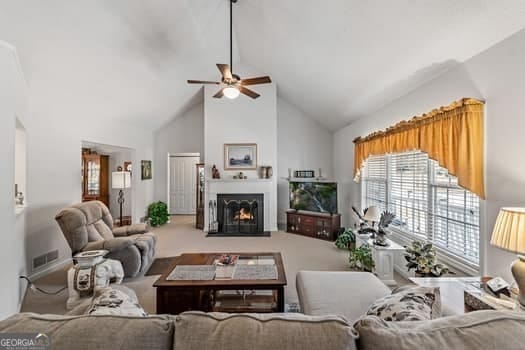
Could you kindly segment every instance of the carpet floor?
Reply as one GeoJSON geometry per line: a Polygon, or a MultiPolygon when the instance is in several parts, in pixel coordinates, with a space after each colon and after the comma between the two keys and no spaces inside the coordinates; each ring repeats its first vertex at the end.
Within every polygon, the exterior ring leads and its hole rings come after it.
{"type": "MultiPolygon", "coordinates": [[[[272,233],[271,237],[207,237],[203,231],[194,229],[194,216],[172,216],[171,223],[152,230],[158,236],[157,247],[157,257],[168,257],[193,252],[281,252],[285,268],[288,284],[285,289],[285,302],[289,304],[298,303],[295,285],[295,278],[298,271],[303,270],[328,271],[343,271],[348,270],[348,253],[335,247],[334,243],[279,231],[272,233]]],[[[28,312],[62,314],[66,313],[67,290],[54,296],[38,293],[28,290],[22,305],[22,312],[28,312]]],[[[141,304],[148,313],[155,313],[156,298],[155,289],[151,285],[160,277],[154,275],[125,280],[123,284],[135,291],[141,304]]],[[[36,285],[47,290],[57,290],[66,284],[67,267],[54,271],[35,281],[36,285]]],[[[396,281],[400,284],[410,283],[396,273],[396,281]]]]}

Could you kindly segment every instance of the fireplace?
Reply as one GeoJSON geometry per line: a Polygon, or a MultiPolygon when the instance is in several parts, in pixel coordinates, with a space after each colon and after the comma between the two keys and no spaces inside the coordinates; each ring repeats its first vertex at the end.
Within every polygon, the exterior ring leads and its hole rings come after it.
{"type": "Polygon", "coordinates": [[[218,230],[218,234],[227,235],[264,235],[264,194],[244,194],[217,194],[217,218],[219,225],[218,230]]]}

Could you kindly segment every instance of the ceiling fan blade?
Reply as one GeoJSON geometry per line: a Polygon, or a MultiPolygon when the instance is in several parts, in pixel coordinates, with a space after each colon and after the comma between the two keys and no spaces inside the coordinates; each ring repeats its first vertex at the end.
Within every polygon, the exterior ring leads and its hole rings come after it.
{"type": "Polygon", "coordinates": [[[232,80],[233,78],[230,68],[231,67],[227,64],[217,64],[218,69],[220,70],[222,75],[225,80],[232,80]]]}
{"type": "Polygon", "coordinates": [[[252,78],[242,79],[240,83],[243,85],[247,86],[250,85],[265,84],[270,83],[272,82],[269,76],[261,76],[263,77],[258,77],[252,78]]]}
{"type": "Polygon", "coordinates": [[[221,82],[209,81],[193,80],[187,80],[187,83],[190,84],[212,84],[219,85],[220,83],[221,82]]]}
{"type": "Polygon", "coordinates": [[[223,89],[219,90],[215,95],[212,96],[215,98],[222,98],[224,96],[223,91],[223,89]]]}
{"type": "Polygon", "coordinates": [[[240,87],[239,85],[239,91],[244,94],[254,99],[255,99],[261,96],[260,95],[254,91],[247,88],[241,85],[240,87]]]}

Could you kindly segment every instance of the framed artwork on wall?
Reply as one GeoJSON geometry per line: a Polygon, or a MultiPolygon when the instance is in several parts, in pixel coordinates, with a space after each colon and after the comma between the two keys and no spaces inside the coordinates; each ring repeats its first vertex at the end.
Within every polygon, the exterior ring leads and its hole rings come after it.
{"type": "Polygon", "coordinates": [[[257,170],[257,144],[253,143],[238,143],[236,144],[224,144],[224,170],[257,170]]]}
{"type": "Polygon", "coordinates": [[[151,160],[142,160],[141,163],[141,179],[144,180],[152,179],[152,164],[151,160]]]}

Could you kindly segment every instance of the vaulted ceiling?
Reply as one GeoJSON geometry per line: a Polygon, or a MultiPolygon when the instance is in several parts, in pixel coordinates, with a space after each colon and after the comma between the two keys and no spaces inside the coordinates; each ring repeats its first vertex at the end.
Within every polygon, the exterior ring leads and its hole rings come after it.
{"type": "MultiPolygon", "coordinates": [[[[381,107],[525,27],[525,2],[521,0],[325,0],[240,0],[235,6],[234,61],[253,68],[256,72],[270,74],[277,85],[279,94],[329,129],[334,130],[381,107]]],[[[16,46],[30,87],[32,98],[75,106],[80,110],[88,105],[92,118],[115,118],[153,129],[162,125],[199,100],[199,87],[187,85],[185,79],[217,79],[219,75],[213,64],[228,61],[228,0],[28,0],[22,1],[0,0],[0,38],[16,46]]]]}

